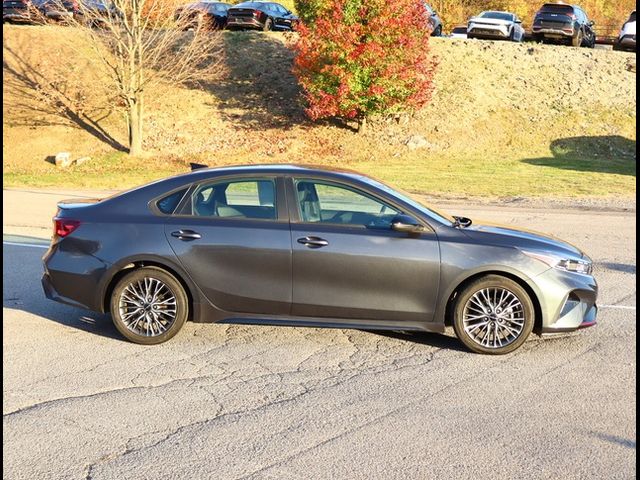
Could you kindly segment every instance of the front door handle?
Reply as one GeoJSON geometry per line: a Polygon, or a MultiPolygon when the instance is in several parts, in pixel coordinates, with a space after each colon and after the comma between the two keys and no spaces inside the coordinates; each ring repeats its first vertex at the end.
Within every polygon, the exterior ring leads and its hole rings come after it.
{"type": "Polygon", "coordinates": [[[171,233],[172,236],[184,241],[188,241],[198,239],[202,238],[200,234],[192,230],[179,230],[171,233]]]}
{"type": "Polygon", "coordinates": [[[329,245],[329,242],[319,237],[311,236],[306,237],[298,238],[297,242],[306,246],[309,248],[320,248],[329,245]]]}

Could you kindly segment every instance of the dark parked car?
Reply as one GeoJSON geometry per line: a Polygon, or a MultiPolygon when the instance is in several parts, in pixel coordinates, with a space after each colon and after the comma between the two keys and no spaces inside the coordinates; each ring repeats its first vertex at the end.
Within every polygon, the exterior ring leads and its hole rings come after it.
{"type": "Polygon", "coordinates": [[[39,23],[43,21],[43,9],[42,11],[43,0],[3,0],[3,22],[30,23],[39,23]]]}
{"type": "Polygon", "coordinates": [[[228,14],[227,29],[258,29],[266,31],[274,30],[285,31],[290,31],[294,30],[299,20],[297,16],[280,4],[272,2],[252,1],[238,4],[229,9],[228,14]]]}
{"type": "Polygon", "coordinates": [[[437,12],[428,4],[424,3],[426,9],[429,14],[429,26],[431,30],[431,36],[442,36],[443,28],[442,21],[437,12]]]}
{"type": "Polygon", "coordinates": [[[47,19],[58,21],[64,21],[73,20],[81,22],[84,21],[84,7],[76,0],[48,0],[43,5],[44,13],[47,19]]]}
{"type": "Polygon", "coordinates": [[[451,323],[459,339],[474,352],[503,354],[517,349],[534,329],[537,333],[570,331],[595,324],[597,287],[589,257],[572,245],[543,235],[495,225],[474,225],[470,219],[443,214],[377,181],[357,173],[297,166],[251,166],[195,170],[189,174],[172,177],[102,200],[70,200],[59,203],[51,246],[44,257],[43,287],[48,298],[100,312],[110,312],[117,329],[129,340],[144,344],[158,344],[172,338],[189,318],[194,321],[441,332],[451,323]]]}
{"type": "Polygon", "coordinates": [[[175,13],[175,20],[183,23],[185,29],[201,26],[205,28],[216,29],[222,29],[226,27],[228,11],[231,6],[230,4],[219,2],[199,2],[195,3],[191,3],[177,9],[175,13]]]}
{"type": "Polygon", "coordinates": [[[617,39],[613,47],[614,50],[636,51],[636,11],[633,11],[630,15],[629,19],[625,22],[620,31],[617,39]]]}
{"type": "Polygon", "coordinates": [[[559,43],[565,43],[577,47],[583,46],[593,48],[596,43],[596,35],[593,27],[595,23],[590,20],[584,10],[577,6],[561,3],[545,3],[535,15],[532,27],[532,37],[535,41],[559,43]]]}

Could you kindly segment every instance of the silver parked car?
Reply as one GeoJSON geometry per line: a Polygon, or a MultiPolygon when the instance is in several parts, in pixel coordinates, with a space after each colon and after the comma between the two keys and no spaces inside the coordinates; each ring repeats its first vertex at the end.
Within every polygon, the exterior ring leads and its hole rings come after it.
{"type": "Polygon", "coordinates": [[[525,31],[522,25],[522,21],[513,13],[501,11],[483,11],[478,15],[470,19],[467,26],[467,38],[495,39],[500,39],[520,42],[524,41],[525,31]]]}
{"type": "Polygon", "coordinates": [[[634,10],[630,15],[629,19],[625,22],[620,31],[616,42],[613,46],[614,50],[619,50],[636,51],[636,11],[634,10]]]}

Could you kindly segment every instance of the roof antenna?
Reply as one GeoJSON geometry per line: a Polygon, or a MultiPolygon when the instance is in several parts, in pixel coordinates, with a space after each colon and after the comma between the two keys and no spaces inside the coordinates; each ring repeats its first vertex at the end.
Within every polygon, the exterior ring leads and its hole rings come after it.
{"type": "Polygon", "coordinates": [[[190,164],[191,170],[192,171],[199,169],[206,168],[208,168],[208,165],[196,163],[191,162],[190,164]]]}

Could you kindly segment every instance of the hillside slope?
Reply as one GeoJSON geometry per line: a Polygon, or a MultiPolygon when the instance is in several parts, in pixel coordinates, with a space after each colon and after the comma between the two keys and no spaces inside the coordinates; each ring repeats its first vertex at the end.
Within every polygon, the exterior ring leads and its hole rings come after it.
{"type": "Polygon", "coordinates": [[[293,37],[250,32],[224,33],[225,69],[219,81],[190,88],[168,84],[149,94],[146,122],[148,158],[133,162],[123,154],[114,154],[125,141],[122,116],[102,108],[107,92],[101,87],[100,72],[89,67],[76,51],[64,45],[77,34],[68,28],[4,26],[3,141],[5,184],[95,184],[89,179],[101,177],[100,186],[117,188],[184,169],[189,161],[216,164],[258,162],[306,162],[345,165],[384,177],[408,189],[444,195],[622,195],[632,195],[635,190],[635,54],[528,44],[432,39],[432,52],[440,59],[433,104],[411,117],[378,121],[363,135],[335,123],[312,124],[305,118],[297,84],[291,73],[292,52],[287,48],[293,37]],[[91,155],[95,160],[78,168],[82,175],[66,177],[44,160],[59,151],[71,151],[74,157],[91,155]],[[65,94],[62,102],[42,94],[52,86],[65,94]]]}

